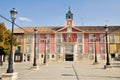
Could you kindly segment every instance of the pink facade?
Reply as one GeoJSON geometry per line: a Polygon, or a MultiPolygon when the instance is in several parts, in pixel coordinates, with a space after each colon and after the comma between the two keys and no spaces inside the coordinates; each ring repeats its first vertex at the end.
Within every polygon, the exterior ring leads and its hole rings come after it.
{"type": "MultiPolygon", "coordinates": [[[[46,43],[46,45],[49,45],[50,47],[50,53],[54,53],[55,51],[55,34],[50,34],[50,42],[48,43],[46,43]]],[[[45,38],[46,34],[40,34],[40,39],[41,37],[40,44],[40,53],[44,53],[45,47],[45,42],[45,38]]]]}
{"type": "Polygon", "coordinates": [[[100,43],[101,45],[100,40],[100,33],[94,33],[96,38],[96,44],[95,41],[94,39],[92,42],[89,42],[89,34],[91,33],[84,33],[84,51],[85,53],[89,53],[89,45],[91,45],[95,46],[96,45],[96,48],[94,47],[96,49],[96,53],[100,53],[100,43]]]}
{"type": "Polygon", "coordinates": [[[100,34],[98,33],[95,34],[96,38],[96,53],[100,53],[100,34]]]}
{"type": "Polygon", "coordinates": [[[41,37],[40,44],[40,52],[43,53],[44,53],[45,47],[45,43],[44,42],[45,38],[45,34],[40,34],[40,39],[41,37]]]}
{"type": "Polygon", "coordinates": [[[84,35],[84,52],[87,53],[88,53],[89,49],[88,51],[88,47],[89,35],[90,34],[86,33],[84,35]]]}
{"type": "Polygon", "coordinates": [[[55,34],[51,34],[50,39],[50,53],[54,53],[55,51],[55,34]]]}

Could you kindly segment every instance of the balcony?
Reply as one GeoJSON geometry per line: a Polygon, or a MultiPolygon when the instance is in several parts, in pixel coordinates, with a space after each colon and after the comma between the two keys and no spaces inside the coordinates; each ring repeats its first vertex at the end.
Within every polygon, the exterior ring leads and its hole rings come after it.
{"type": "Polygon", "coordinates": [[[78,42],[76,41],[68,40],[67,38],[67,40],[63,40],[63,42],[61,43],[66,44],[74,44],[78,42]]]}

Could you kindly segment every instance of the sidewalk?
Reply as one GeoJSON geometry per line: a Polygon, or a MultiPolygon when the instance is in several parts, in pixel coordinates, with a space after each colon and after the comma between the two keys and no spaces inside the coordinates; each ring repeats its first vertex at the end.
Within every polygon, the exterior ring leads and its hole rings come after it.
{"type": "MultiPolygon", "coordinates": [[[[15,63],[14,66],[14,72],[18,72],[18,80],[120,80],[120,62],[111,62],[111,66],[113,66],[113,68],[107,69],[103,69],[103,68],[105,64],[106,63],[102,61],[97,65],[91,65],[94,63],[91,61],[81,61],[77,62],[51,62],[47,63],[47,65],[46,66],[41,63],[37,63],[39,67],[39,70],[30,70],[30,68],[32,65],[33,64],[29,62],[25,63],[15,63]]],[[[0,66],[0,75],[1,77],[1,73],[5,73],[7,68],[7,64],[4,64],[4,66],[0,66]]]]}

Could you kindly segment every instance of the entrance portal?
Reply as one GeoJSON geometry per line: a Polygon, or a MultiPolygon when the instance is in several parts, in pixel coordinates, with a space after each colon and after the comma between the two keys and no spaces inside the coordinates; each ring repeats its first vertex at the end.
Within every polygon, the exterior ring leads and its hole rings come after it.
{"type": "Polygon", "coordinates": [[[73,61],[73,54],[66,54],[65,57],[65,61],[73,61]]]}

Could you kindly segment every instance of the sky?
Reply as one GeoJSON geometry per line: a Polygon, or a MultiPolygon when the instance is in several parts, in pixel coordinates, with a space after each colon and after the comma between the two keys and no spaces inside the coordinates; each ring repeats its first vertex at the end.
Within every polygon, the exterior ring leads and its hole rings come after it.
{"type": "MultiPolygon", "coordinates": [[[[18,13],[16,18],[15,21],[16,24],[23,27],[36,26],[64,26],[65,24],[66,17],[65,14],[67,13],[69,5],[73,15],[74,25],[77,26],[95,26],[112,25],[120,25],[120,0],[0,0],[0,15],[4,16],[5,17],[10,20],[11,20],[10,15],[10,9],[11,11],[14,7],[16,9],[18,13]]],[[[11,23],[10,23],[2,18],[0,16],[0,22],[4,22],[7,28],[11,29],[11,23]]],[[[17,27],[16,25],[15,27],[17,27]]]]}

